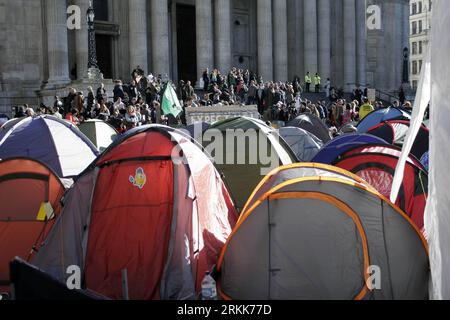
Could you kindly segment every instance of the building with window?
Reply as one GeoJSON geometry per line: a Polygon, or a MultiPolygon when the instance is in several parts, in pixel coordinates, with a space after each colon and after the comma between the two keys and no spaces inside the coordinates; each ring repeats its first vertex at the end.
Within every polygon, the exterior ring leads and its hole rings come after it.
{"type": "Polygon", "coordinates": [[[410,0],[410,46],[411,50],[410,59],[410,82],[414,90],[416,89],[420,78],[420,74],[423,62],[426,54],[430,36],[431,20],[432,0],[410,0]]]}
{"type": "MultiPolygon", "coordinates": [[[[321,74],[322,79],[331,78],[332,85],[349,92],[357,86],[376,88],[389,94],[398,91],[402,83],[403,51],[409,44],[409,0],[161,0],[93,0],[96,14],[96,43],[99,67],[106,78],[129,81],[131,71],[138,65],[148,73],[165,75],[177,82],[182,79],[197,82],[204,69],[218,68],[225,73],[233,66],[254,71],[266,80],[292,80],[296,76],[303,79],[306,72],[321,74]],[[380,29],[366,28],[367,19],[380,12],[380,29]]],[[[82,91],[77,82],[86,74],[88,45],[85,15],[90,0],[0,0],[0,111],[24,103],[36,105],[42,102],[42,92],[51,97],[50,91],[63,95],[67,87],[71,85],[82,91]],[[70,5],[80,6],[83,17],[81,30],[67,29],[68,9],[70,5]]]]}

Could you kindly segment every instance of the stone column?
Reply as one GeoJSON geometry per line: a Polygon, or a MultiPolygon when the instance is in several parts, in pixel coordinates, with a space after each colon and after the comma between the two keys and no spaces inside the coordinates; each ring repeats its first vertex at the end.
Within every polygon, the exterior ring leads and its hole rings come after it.
{"type": "Polygon", "coordinates": [[[343,9],[344,39],[344,87],[347,92],[351,91],[355,87],[356,81],[356,17],[356,13],[355,0],[343,0],[343,9]]]}
{"type": "Polygon", "coordinates": [[[288,42],[287,19],[287,0],[275,0],[273,3],[274,27],[273,35],[274,37],[274,81],[282,81],[284,82],[288,80],[288,42]]]}
{"type": "Polygon", "coordinates": [[[81,10],[81,30],[76,30],[75,34],[76,52],[77,78],[80,80],[87,75],[88,55],[88,28],[86,20],[86,13],[89,7],[89,0],[74,0],[72,4],[79,6],[81,10]]]}
{"type": "Polygon", "coordinates": [[[215,0],[215,37],[216,67],[220,70],[222,74],[227,74],[231,68],[232,61],[231,34],[231,0],[215,0]]]}
{"type": "Polygon", "coordinates": [[[213,25],[212,0],[195,0],[196,8],[196,31],[197,53],[197,70],[198,74],[197,78],[200,79],[202,75],[204,70],[208,68],[210,72],[214,66],[214,62],[213,25]]]}
{"type": "Polygon", "coordinates": [[[366,19],[366,12],[365,1],[356,1],[356,32],[357,36],[356,49],[357,78],[357,83],[362,87],[366,87],[367,83],[366,75],[367,57],[367,42],[366,19]]]}
{"type": "MultiPolygon", "coordinates": [[[[317,5],[316,0],[304,0],[304,48],[305,46],[304,57],[305,61],[304,64],[305,72],[309,71],[313,77],[317,71],[318,73],[318,46],[317,15],[317,5]]],[[[302,81],[305,79],[301,76],[302,81]]]]}
{"type": "Polygon", "coordinates": [[[272,31],[273,33],[272,24],[272,0],[257,0],[257,28],[258,50],[258,72],[260,76],[262,76],[264,81],[273,81],[273,40],[272,31]]]}
{"type": "Polygon", "coordinates": [[[149,73],[148,62],[147,30],[146,0],[129,0],[129,39],[130,61],[130,72],[139,66],[147,73],[149,73]]]}
{"type": "Polygon", "coordinates": [[[49,86],[54,87],[63,86],[70,83],[69,71],[68,52],[67,18],[67,9],[65,1],[55,0],[46,0],[46,12],[47,44],[49,76],[48,83],[49,86]]]}
{"type": "Polygon", "coordinates": [[[162,74],[164,79],[165,74],[169,75],[170,70],[169,57],[169,28],[168,5],[168,0],[151,0],[151,14],[152,38],[152,59],[153,67],[150,71],[155,75],[162,74]]]}
{"type": "Polygon", "coordinates": [[[304,66],[304,58],[303,54],[304,50],[304,38],[303,7],[303,0],[287,0],[288,29],[288,54],[289,66],[288,70],[289,76],[289,80],[292,81],[296,75],[302,78],[304,71],[303,64],[304,66]]]}
{"type": "Polygon", "coordinates": [[[331,78],[331,11],[330,0],[318,0],[318,57],[319,73],[322,79],[322,84],[324,84],[327,78],[331,78]]]}
{"type": "MultiPolygon", "coordinates": [[[[396,4],[395,16],[400,17],[404,18],[397,18],[396,33],[398,33],[398,37],[402,37],[399,39],[397,39],[396,43],[395,54],[399,56],[403,57],[403,50],[405,47],[409,49],[409,54],[411,54],[411,49],[409,45],[409,35],[404,33],[404,28],[405,24],[404,21],[407,20],[407,16],[409,7],[407,3],[399,1],[396,4]]],[[[401,64],[402,68],[401,69],[397,67],[395,77],[395,81],[393,90],[399,90],[399,88],[403,83],[402,70],[403,72],[403,61],[401,64]]],[[[426,45],[423,46],[424,52],[426,53],[426,45]]],[[[424,29],[426,26],[424,20],[424,29]]]]}

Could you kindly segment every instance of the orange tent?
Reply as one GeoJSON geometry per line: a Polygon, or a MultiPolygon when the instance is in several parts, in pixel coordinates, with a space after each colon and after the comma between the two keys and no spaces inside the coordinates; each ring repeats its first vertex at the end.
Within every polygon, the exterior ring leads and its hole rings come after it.
{"type": "Polygon", "coordinates": [[[429,275],[428,246],[423,236],[407,215],[359,177],[342,169],[319,164],[301,163],[275,169],[263,180],[250,197],[238,222],[222,250],[217,266],[220,276],[218,284],[222,299],[245,300],[413,300],[428,299],[429,275]]]}
{"type": "Polygon", "coordinates": [[[0,290],[5,290],[9,284],[9,263],[16,255],[29,260],[34,252],[38,249],[48,233],[61,209],[60,200],[66,190],[61,181],[54,172],[42,163],[30,159],[20,158],[7,160],[0,161],[0,201],[1,205],[0,214],[0,290]]]}
{"type": "Polygon", "coordinates": [[[80,176],[65,197],[63,211],[44,244],[31,263],[65,284],[70,275],[65,272],[69,266],[80,266],[84,287],[112,299],[151,300],[178,300],[195,299],[201,291],[201,283],[206,271],[212,270],[218,256],[236,221],[237,214],[225,185],[211,161],[190,136],[186,136],[183,132],[165,126],[154,125],[140,127],[126,133],[117,140],[80,176]],[[125,278],[127,286],[121,285],[125,278]]]}

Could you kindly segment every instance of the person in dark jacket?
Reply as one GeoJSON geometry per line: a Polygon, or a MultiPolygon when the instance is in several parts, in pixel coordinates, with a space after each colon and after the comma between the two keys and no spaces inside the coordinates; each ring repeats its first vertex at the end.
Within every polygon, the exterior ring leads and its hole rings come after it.
{"type": "Polygon", "coordinates": [[[189,99],[193,97],[195,93],[194,88],[192,86],[190,81],[187,81],[184,87],[183,92],[184,90],[184,95],[186,99],[189,99]]]}
{"type": "Polygon", "coordinates": [[[25,106],[20,106],[18,107],[16,112],[14,116],[16,118],[20,118],[25,117],[27,116],[25,112],[26,109],[28,109],[28,105],[23,105],[25,106]]]}
{"type": "Polygon", "coordinates": [[[107,100],[105,99],[107,99],[107,95],[105,87],[103,83],[102,83],[100,87],[97,90],[96,95],[96,99],[97,101],[101,99],[107,100]]]}
{"type": "Polygon", "coordinates": [[[92,117],[91,113],[94,107],[95,101],[95,99],[93,89],[92,87],[88,87],[88,93],[85,116],[85,119],[89,119],[92,117]]]}
{"type": "Polygon", "coordinates": [[[258,92],[258,88],[254,80],[251,80],[248,92],[248,99],[247,104],[249,105],[253,105],[257,104],[258,100],[257,98],[258,92]]]}
{"type": "Polygon", "coordinates": [[[123,100],[125,100],[125,95],[122,82],[119,80],[118,82],[117,80],[113,91],[114,98],[114,102],[116,102],[117,101],[119,97],[123,100]]]}
{"type": "Polygon", "coordinates": [[[184,85],[185,87],[185,82],[182,80],[181,79],[177,88],[177,95],[178,99],[182,101],[186,101],[187,99],[186,95],[185,97],[184,85]]]}
{"type": "Polygon", "coordinates": [[[73,88],[71,88],[70,87],[68,96],[64,99],[64,113],[66,114],[70,112],[73,107],[73,102],[76,96],[77,96],[77,91],[73,88]]]}
{"type": "Polygon", "coordinates": [[[139,95],[139,93],[138,89],[134,80],[133,79],[130,83],[130,85],[128,87],[128,94],[130,98],[131,99],[135,98],[137,99],[139,95]]]}
{"type": "Polygon", "coordinates": [[[210,80],[209,75],[209,71],[207,68],[203,73],[202,77],[203,83],[203,89],[206,93],[209,89],[210,80]]]}

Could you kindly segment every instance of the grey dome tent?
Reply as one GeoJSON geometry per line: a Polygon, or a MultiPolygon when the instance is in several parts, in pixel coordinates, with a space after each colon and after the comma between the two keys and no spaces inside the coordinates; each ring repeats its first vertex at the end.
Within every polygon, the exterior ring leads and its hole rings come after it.
{"type": "Polygon", "coordinates": [[[232,195],[238,210],[242,208],[252,191],[263,177],[273,169],[281,165],[285,165],[297,162],[296,156],[284,140],[279,135],[277,131],[269,127],[263,122],[256,119],[245,117],[239,117],[226,120],[213,124],[204,134],[201,142],[205,149],[214,159],[216,166],[221,173],[232,195]]]}
{"type": "Polygon", "coordinates": [[[331,136],[327,127],[318,117],[312,114],[301,114],[301,115],[289,122],[286,126],[291,127],[297,127],[307,131],[311,133],[321,140],[324,144],[331,140],[331,136]]]}
{"type": "Polygon", "coordinates": [[[217,267],[219,274],[219,293],[223,299],[248,300],[360,300],[364,299],[385,300],[413,300],[428,299],[429,262],[426,242],[419,230],[403,212],[361,179],[346,171],[331,166],[315,164],[296,164],[277,169],[265,178],[250,197],[238,222],[221,253],[217,267]],[[376,272],[379,283],[373,283],[368,273],[376,272]]]}
{"type": "Polygon", "coordinates": [[[301,162],[309,162],[313,159],[323,146],[323,142],[312,134],[302,129],[295,127],[285,127],[280,129],[279,128],[279,133],[282,138],[286,141],[296,155],[297,159],[301,162]]]}

